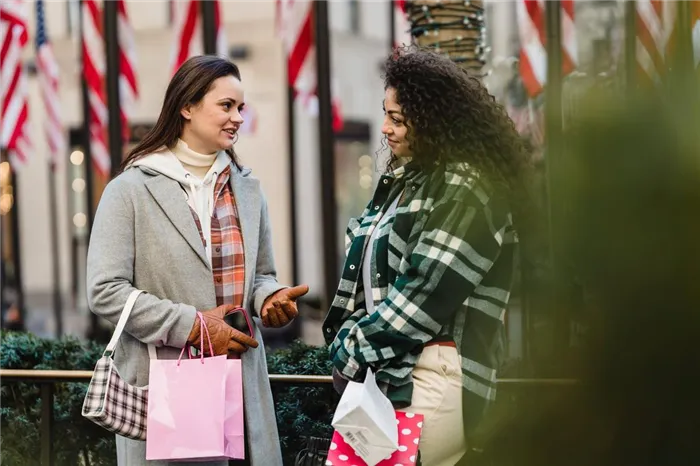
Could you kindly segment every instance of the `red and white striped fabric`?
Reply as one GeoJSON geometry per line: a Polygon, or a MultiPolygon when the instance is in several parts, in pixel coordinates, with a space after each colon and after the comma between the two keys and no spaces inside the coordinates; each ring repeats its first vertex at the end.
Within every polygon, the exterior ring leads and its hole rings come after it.
{"type": "Polygon", "coordinates": [[[181,65],[190,57],[202,53],[202,45],[200,15],[200,8],[198,0],[186,0],[182,1],[177,1],[172,3],[174,19],[174,27],[175,37],[173,43],[174,44],[171,59],[171,75],[174,75],[181,65]]]}
{"type": "Polygon", "coordinates": [[[666,74],[667,65],[666,61],[667,53],[671,43],[671,37],[676,16],[676,2],[668,2],[660,0],[638,0],[635,2],[636,18],[636,55],[638,75],[644,85],[648,85],[661,82],[666,74]]]}
{"type": "MultiPolygon", "coordinates": [[[[287,58],[288,74],[288,82],[295,92],[295,99],[299,99],[308,113],[314,116],[318,114],[316,51],[314,40],[314,15],[313,0],[277,0],[277,26],[278,34],[282,40],[287,58]]],[[[333,95],[332,100],[333,128],[336,132],[343,128],[343,122],[339,99],[333,95]]]]}
{"type": "Polygon", "coordinates": [[[128,142],[130,134],[129,120],[134,116],[135,106],[139,98],[138,77],[136,71],[136,48],[133,30],[130,24],[124,0],[116,0],[118,13],[118,27],[120,54],[120,74],[119,78],[122,128],[123,141],[128,142]]]}
{"type": "MultiPolygon", "coordinates": [[[[186,60],[192,56],[200,55],[204,52],[203,43],[201,17],[201,6],[199,0],[185,0],[172,2],[174,17],[174,28],[175,32],[174,45],[171,58],[171,75],[173,75],[186,60]]],[[[214,20],[217,31],[216,42],[216,56],[228,57],[228,45],[223,24],[220,1],[214,1],[214,20]]],[[[248,101],[243,113],[244,123],[239,131],[240,134],[251,134],[255,132],[257,124],[257,113],[248,101]]]]}
{"type": "Polygon", "coordinates": [[[104,85],[105,77],[105,54],[102,30],[102,13],[96,0],[85,0],[81,3],[83,8],[82,17],[82,29],[83,77],[87,83],[89,109],[90,145],[93,163],[97,171],[103,176],[109,176],[111,163],[107,145],[107,133],[108,117],[104,85]]]}
{"type": "MultiPolygon", "coordinates": [[[[190,57],[204,53],[202,31],[200,0],[184,0],[172,2],[174,15],[174,29],[175,35],[173,43],[174,45],[171,57],[171,75],[174,75],[181,65],[190,57]]],[[[219,0],[214,0],[214,20],[217,31],[216,54],[220,56],[228,56],[228,47],[225,32],[222,21],[221,9],[219,0]]]]}
{"type": "Polygon", "coordinates": [[[406,11],[406,0],[393,0],[394,10],[393,20],[394,22],[394,47],[405,45],[410,45],[412,42],[412,37],[410,31],[410,23],[406,11]]]}
{"type": "Polygon", "coordinates": [[[22,52],[28,41],[27,24],[27,3],[20,0],[3,0],[0,5],[0,145],[8,150],[9,159],[15,171],[27,162],[30,149],[28,123],[29,119],[27,79],[27,75],[23,68],[22,57],[22,52]]]}
{"type": "MultiPolygon", "coordinates": [[[[679,37],[679,24],[677,20],[679,13],[679,8],[683,7],[682,2],[655,0],[637,0],[636,5],[636,30],[637,35],[636,48],[638,76],[642,84],[648,87],[660,84],[665,78],[673,60],[679,37]]],[[[687,2],[690,8],[689,12],[688,23],[682,26],[690,28],[690,37],[693,55],[693,64],[697,72],[700,64],[700,1],[695,1],[687,2]]]]}
{"type": "Polygon", "coordinates": [[[44,0],[36,0],[36,12],[37,30],[36,34],[37,74],[42,96],[45,119],[44,125],[51,163],[53,169],[59,166],[63,157],[66,146],[64,129],[61,118],[59,90],[59,68],[54,55],[51,44],[48,38],[45,25],[44,0]]]}
{"type": "MultiPolygon", "coordinates": [[[[545,23],[545,0],[516,0],[517,16],[521,46],[520,57],[520,70],[525,88],[531,97],[537,96],[543,89],[546,84],[547,70],[546,36],[545,23]]],[[[564,75],[571,73],[576,67],[578,63],[577,43],[576,39],[574,17],[574,0],[561,0],[562,14],[562,71],[564,75]]]]}

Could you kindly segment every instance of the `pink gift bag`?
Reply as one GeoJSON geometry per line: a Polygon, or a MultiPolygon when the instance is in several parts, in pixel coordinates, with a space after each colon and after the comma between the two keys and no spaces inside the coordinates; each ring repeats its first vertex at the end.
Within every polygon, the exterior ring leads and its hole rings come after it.
{"type": "MultiPolygon", "coordinates": [[[[240,361],[228,360],[226,356],[204,357],[202,352],[199,358],[182,360],[185,350],[190,348],[186,345],[177,360],[151,360],[148,402],[146,452],[146,460],[181,460],[198,461],[227,459],[225,446],[226,404],[227,384],[236,364],[240,367],[240,361]]],[[[201,348],[204,333],[209,337],[207,327],[202,323],[202,333],[201,348]]],[[[209,339],[210,351],[212,347],[209,339]]]]}
{"type": "MultiPolygon", "coordinates": [[[[377,466],[411,466],[416,464],[417,459],[420,435],[421,434],[424,416],[419,414],[408,413],[401,411],[396,411],[396,415],[399,433],[398,437],[399,443],[399,449],[390,456],[377,464],[377,466]]],[[[333,435],[326,463],[326,466],[339,466],[343,465],[366,466],[366,463],[356,454],[351,446],[347,444],[339,432],[335,431],[333,435]]]]}
{"type": "Polygon", "coordinates": [[[242,368],[240,359],[226,359],[227,371],[227,376],[225,397],[224,424],[224,446],[226,459],[245,459],[244,420],[242,376],[242,368]]]}
{"type": "MultiPolygon", "coordinates": [[[[225,397],[226,401],[225,405],[224,442],[226,457],[232,459],[245,459],[244,412],[242,378],[242,368],[240,359],[228,359],[227,364],[228,368],[225,397]]],[[[230,313],[240,312],[244,315],[249,331],[249,336],[255,339],[255,333],[252,324],[246,311],[240,307],[230,313]]]]}

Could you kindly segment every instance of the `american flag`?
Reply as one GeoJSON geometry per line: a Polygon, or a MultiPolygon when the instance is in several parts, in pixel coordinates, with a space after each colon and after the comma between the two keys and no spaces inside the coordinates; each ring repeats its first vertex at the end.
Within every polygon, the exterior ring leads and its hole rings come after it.
{"type": "Polygon", "coordinates": [[[65,150],[66,145],[64,129],[61,119],[59,92],[59,69],[50,43],[46,34],[44,14],[44,0],[36,0],[36,9],[37,30],[36,34],[37,74],[44,106],[46,139],[48,144],[51,163],[53,170],[59,165],[65,150]]]}
{"type": "Polygon", "coordinates": [[[666,74],[667,62],[666,64],[667,49],[670,44],[670,38],[673,31],[673,24],[675,17],[675,2],[667,2],[659,0],[637,0],[635,4],[636,46],[637,74],[645,86],[661,82],[666,74]]]}
{"type": "MultiPolygon", "coordinates": [[[[200,0],[174,1],[171,5],[173,9],[175,37],[171,58],[171,77],[184,62],[192,56],[203,54],[203,44],[200,0]]],[[[220,1],[214,0],[214,19],[216,30],[216,55],[223,57],[228,57],[228,44],[224,30],[220,1]]],[[[238,133],[242,134],[251,134],[255,132],[257,124],[257,113],[253,107],[252,103],[248,101],[243,112],[244,122],[238,133]]]]}
{"type": "MultiPolygon", "coordinates": [[[[547,72],[546,36],[545,23],[545,0],[517,0],[516,8],[521,46],[520,55],[520,71],[524,85],[531,97],[539,95],[546,84],[547,72]]],[[[574,19],[574,0],[561,0],[562,18],[562,69],[564,76],[570,73],[576,68],[578,61],[577,46],[574,19]]]]}
{"type": "Polygon", "coordinates": [[[104,86],[105,76],[105,55],[103,37],[101,29],[102,21],[102,14],[95,0],[82,0],[82,35],[83,73],[88,89],[90,139],[91,152],[94,166],[102,176],[109,176],[111,163],[106,143],[108,118],[104,86]]]}
{"type": "MultiPolygon", "coordinates": [[[[314,41],[314,9],[312,0],[277,0],[277,31],[283,42],[285,53],[287,57],[288,75],[289,86],[294,90],[295,99],[300,99],[307,112],[315,116],[318,110],[316,62],[316,49],[314,41]]],[[[343,122],[339,98],[332,96],[333,127],[336,132],[343,128],[343,122]]]]}
{"type": "Polygon", "coordinates": [[[130,24],[124,0],[116,0],[118,13],[118,33],[120,53],[120,62],[119,66],[120,76],[119,82],[120,88],[121,118],[123,139],[127,143],[130,134],[129,121],[133,116],[136,104],[139,96],[138,79],[136,72],[136,48],[133,30],[130,24]]]}
{"type": "Polygon", "coordinates": [[[200,9],[198,0],[187,0],[183,1],[176,1],[171,4],[174,9],[174,24],[175,38],[173,42],[173,51],[171,59],[171,75],[174,75],[181,65],[190,57],[196,55],[201,54],[202,48],[201,28],[199,10],[200,9]]]}
{"type": "Polygon", "coordinates": [[[392,0],[394,8],[393,10],[394,32],[394,37],[393,39],[395,47],[403,45],[410,45],[412,42],[412,37],[410,31],[410,25],[406,10],[406,0],[392,0]]]}
{"type": "MultiPolygon", "coordinates": [[[[190,57],[203,54],[203,44],[200,0],[173,1],[174,15],[174,29],[175,33],[174,44],[171,57],[171,75],[174,75],[181,65],[190,57]]],[[[221,8],[218,0],[214,0],[214,18],[216,30],[216,55],[223,56],[228,56],[227,43],[225,32],[222,22],[221,8]]]]}
{"type": "Polygon", "coordinates": [[[0,146],[7,149],[12,166],[16,170],[26,163],[30,151],[28,124],[28,102],[27,75],[23,68],[22,57],[22,51],[28,42],[27,23],[27,3],[20,0],[1,0],[0,5],[0,141],[0,146]]]}

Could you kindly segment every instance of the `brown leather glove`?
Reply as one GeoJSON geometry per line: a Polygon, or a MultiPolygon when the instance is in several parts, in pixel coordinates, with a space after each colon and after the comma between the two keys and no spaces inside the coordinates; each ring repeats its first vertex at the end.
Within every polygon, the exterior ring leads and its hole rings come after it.
{"type": "Polygon", "coordinates": [[[300,285],[295,287],[282,289],[273,294],[266,299],[262,307],[260,314],[264,327],[280,328],[286,325],[298,316],[298,310],[296,304],[296,299],[306,294],[309,290],[308,285],[300,285]]]}
{"type": "MultiPolygon", "coordinates": [[[[201,312],[204,324],[208,330],[215,356],[226,355],[230,352],[239,353],[246,352],[249,347],[257,348],[259,344],[255,339],[229,326],[224,320],[224,316],[237,308],[232,305],[223,305],[212,309],[201,312]]],[[[205,355],[211,355],[206,332],[204,332],[204,349],[200,348],[201,337],[200,330],[200,319],[198,315],[187,340],[191,346],[203,351],[205,355]]]]}

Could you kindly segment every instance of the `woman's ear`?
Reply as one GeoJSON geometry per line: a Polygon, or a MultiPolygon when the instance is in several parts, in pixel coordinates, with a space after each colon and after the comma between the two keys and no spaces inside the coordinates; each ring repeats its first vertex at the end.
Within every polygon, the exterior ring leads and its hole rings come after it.
{"type": "Polygon", "coordinates": [[[189,120],[191,119],[191,107],[189,104],[181,109],[181,114],[184,119],[189,120]]]}

